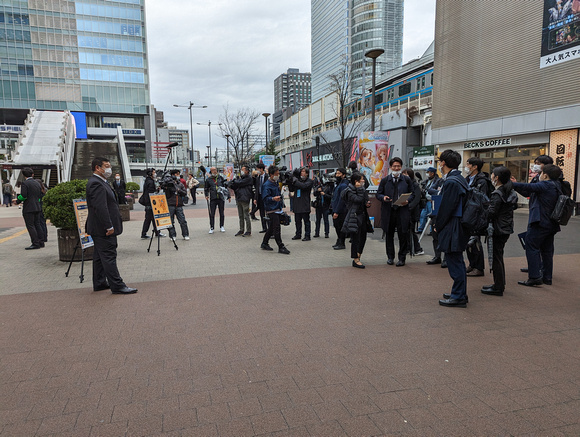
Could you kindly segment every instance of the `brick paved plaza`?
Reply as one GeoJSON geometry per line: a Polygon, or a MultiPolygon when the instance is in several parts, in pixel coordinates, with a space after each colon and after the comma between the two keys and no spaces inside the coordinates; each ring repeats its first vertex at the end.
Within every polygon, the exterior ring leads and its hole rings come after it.
{"type": "MultiPolygon", "coordinates": [[[[445,268],[425,265],[428,255],[410,259],[404,268],[387,267],[380,231],[368,241],[362,260],[368,267],[363,271],[350,267],[349,250],[333,251],[334,238],[290,241],[295,227],[283,228],[283,239],[292,253],[288,256],[260,250],[259,222],[254,222],[253,237],[236,239],[237,215],[233,207],[227,208],[226,233],[208,234],[207,211],[203,203],[186,207],[192,240],[178,240],[177,252],[166,237],[161,242],[161,256],[146,250],[148,242],[139,239],[143,211],[134,211],[119,241],[119,265],[124,281],[140,290],[136,295],[118,296],[106,291],[92,292],[90,261],[85,266],[85,282],[79,283],[80,264],[75,262],[67,279],[64,274],[68,263],[58,261],[55,230],[52,226],[45,250],[23,251],[29,242],[19,210],[0,208],[0,436],[249,436],[253,435],[334,436],[406,435],[421,436],[580,436],[580,220],[576,218],[557,236],[554,285],[529,288],[516,285],[526,261],[515,237],[508,242],[506,267],[508,284],[504,297],[484,296],[478,290],[491,279],[488,269],[484,278],[470,278],[468,286],[470,301],[467,309],[439,307],[437,300],[452,284],[445,268]]],[[[517,212],[516,231],[525,230],[526,212],[517,212]]],[[[433,254],[429,237],[424,242],[425,253],[433,254]]]]}

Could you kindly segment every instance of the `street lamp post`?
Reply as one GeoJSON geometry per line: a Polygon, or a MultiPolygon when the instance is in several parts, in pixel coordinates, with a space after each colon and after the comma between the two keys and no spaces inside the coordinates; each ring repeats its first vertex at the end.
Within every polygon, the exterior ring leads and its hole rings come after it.
{"type": "Polygon", "coordinates": [[[188,108],[190,113],[190,134],[191,140],[190,138],[191,147],[189,152],[188,150],[188,156],[191,160],[192,166],[191,166],[193,171],[193,158],[194,142],[193,123],[192,110],[195,108],[207,108],[207,106],[206,105],[200,106],[195,106],[195,104],[194,103],[190,101],[188,105],[179,105],[175,104],[172,106],[177,107],[181,107],[188,108]]]}
{"type": "Polygon", "coordinates": [[[229,139],[230,135],[229,134],[225,134],[227,145],[227,163],[231,162],[230,161],[229,148],[229,139]]]}
{"type": "MultiPolygon", "coordinates": [[[[208,127],[209,142],[209,146],[205,146],[208,148],[209,162],[210,168],[211,166],[211,127],[212,123],[211,120],[207,122],[209,123],[196,123],[199,125],[207,125],[208,127]]],[[[221,123],[218,123],[218,126],[221,126],[221,123]]]]}
{"type": "Polygon", "coordinates": [[[265,113],[261,114],[265,117],[265,124],[266,132],[265,136],[266,140],[266,148],[268,145],[268,125],[270,113],[265,113]]]}
{"type": "MultiPolygon", "coordinates": [[[[373,49],[366,52],[365,56],[370,58],[373,60],[372,65],[372,81],[371,104],[371,131],[375,131],[375,84],[376,76],[375,78],[376,72],[376,59],[385,52],[383,49],[373,49]]],[[[363,94],[363,100],[364,98],[364,92],[363,94]]]]}

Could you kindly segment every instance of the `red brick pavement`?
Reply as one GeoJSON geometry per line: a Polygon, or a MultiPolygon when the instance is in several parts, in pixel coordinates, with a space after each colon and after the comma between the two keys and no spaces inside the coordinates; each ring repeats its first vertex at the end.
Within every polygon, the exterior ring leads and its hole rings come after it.
{"type": "MultiPolygon", "coordinates": [[[[0,296],[0,436],[211,436],[281,435],[309,436],[414,435],[418,436],[465,435],[580,435],[580,281],[577,271],[580,255],[557,256],[558,271],[552,287],[528,288],[510,285],[504,297],[483,296],[476,291],[486,278],[470,279],[470,303],[468,309],[442,308],[436,301],[451,285],[446,270],[413,263],[401,269],[380,265],[361,270],[340,268],[220,276],[138,284],[139,293],[130,297],[76,290],[0,296]]],[[[510,284],[520,277],[521,257],[506,260],[510,284]]]]}

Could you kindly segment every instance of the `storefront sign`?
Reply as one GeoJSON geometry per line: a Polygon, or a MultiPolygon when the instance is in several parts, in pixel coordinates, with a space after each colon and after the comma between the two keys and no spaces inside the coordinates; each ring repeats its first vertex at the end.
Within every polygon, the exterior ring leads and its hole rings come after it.
{"type": "Polygon", "coordinates": [[[541,59],[540,68],[542,68],[571,60],[580,59],[580,0],[544,0],[544,15],[542,33],[541,59]]]}
{"type": "Polygon", "coordinates": [[[323,155],[317,156],[313,156],[312,161],[316,163],[317,162],[323,162],[330,161],[334,159],[334,156],[331,154],[325,154],[323,155]]]}
{"type": "Polygon", "coordinates": [[[498,139],[493,139],[485,140],[474,142],[468,142],[464,143],[464,149],[472,149],[487,148],[492,147],[507,146],[511,145],[511,138],[500,138],[498,139]]]}
{"type": "Polygon", "coordinates": [[[0,125],[0,132],[11,132],[18,133],[22,131],[23,126],[15,125],[0,125]]]}
{"type": "Polygon", "coordinates": [[[558,166],[562,169],[564,177],[572,186],[572,193],[575,194],[575,184],[576,168],[578,144],[578,129],[571,129],[573,130],[558,131],[550,133],[550,141],[549,154],[554,160],[554,164],[558,166]]]}
{"type": "Polygon", "coordinates": [[[94,243],[91,236],[85,232],[86,226],[86,221],[88,216],[88,212],[87,203],[85,199],[74,199],[73,203],[79,236],[82,248],[85,249],[94,245],[94,243]]]}
{"type": "Polygon", "coordinates": [[[420,147],[413,147],[413,159],[412,166],[414,170],[422,170],[426,169],[430,167],[434,167],[435,159],[435,146],[422,146],[420,147]]]}

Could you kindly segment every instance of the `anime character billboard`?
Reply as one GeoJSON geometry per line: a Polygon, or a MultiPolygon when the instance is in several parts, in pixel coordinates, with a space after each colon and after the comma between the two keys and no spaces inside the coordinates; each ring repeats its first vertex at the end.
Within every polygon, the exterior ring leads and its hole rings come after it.
{"type": "Polygon", "coordinates": [[[381,179],[388,175],[389,167],[388,162],[391,157],[392,150],[392,146],[389,146],[389,131],[376,131],[374,132],[364,132],[359,135],[358,140],[358,146],[357,161],[359,171],[366,177],[370,184],[369,190],[373,191],[377,189],[381,179]]]}

